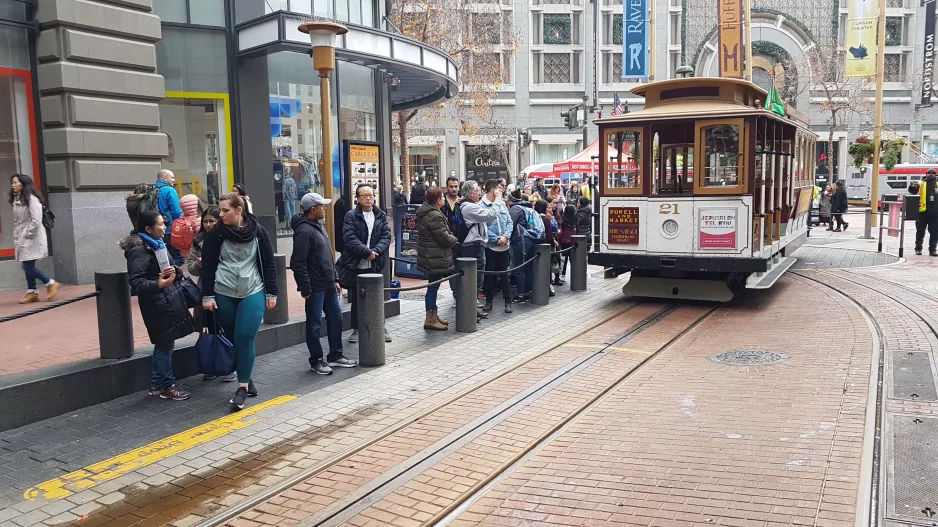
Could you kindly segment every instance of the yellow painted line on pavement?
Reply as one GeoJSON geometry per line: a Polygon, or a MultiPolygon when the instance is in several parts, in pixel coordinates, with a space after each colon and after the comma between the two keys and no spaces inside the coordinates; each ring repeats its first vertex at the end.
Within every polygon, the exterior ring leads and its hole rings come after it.
{"type": "Polygon", "coordinates": [[[248,407],[240,411],[133,450],[37,485],[25,491],[24,498],[31,501],[39,498],[47,500],[61,499],[109,480],[115,479],[134,470],[157,462],[255,423],[258,420],[245,420],[245,418],[267,409],[277,406],[297,398],[297,395],[284,395],[257,405],[248,407]]]}

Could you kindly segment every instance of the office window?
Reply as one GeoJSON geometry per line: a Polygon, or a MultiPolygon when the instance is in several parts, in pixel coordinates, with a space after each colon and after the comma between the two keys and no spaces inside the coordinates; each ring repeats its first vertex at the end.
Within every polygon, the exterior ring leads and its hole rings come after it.
{"type": "Polygon", "coordinates": [[[572,20],[570,15],[561,15],[552,14],[548,15],[544,15],[543,28],[543,40],[544,44],[573,44],[573,38],[572,20]]]}
{"type": "Polygon", "coordinates": [[[903,17],[886,17],[886,26],[885,45],[902,45],[903,41],[903,17]]]}
{"type": "Polygon", "coordinates": [[[501,44],[501,15],[498,13],[474,13],[472,17],[473,23],[473,34],[479,39],[486,43],[493,44],[501,44]]]}
{"type": "Polygon", "coordinates": [[[884,81],[889,82],[903,82],[905,79],[903,54],[885,54],[884,73],[884,81]]]}
{"type": "Polygon", "coordinates": [[[186,0],[160,0],[153,3],[153,13],[160,17],[161,21],[165,22],[188,23],[186,8],[186,0]]]}
{"type": "Polygon", "coordinates": [[[623,14],[613,14],[612,39],[612,43],[616,45],[622,45],[623,41],[623,14]]]}
{"type": "MultiPolygon", "coordinates": [[[[223,0],[203,0],[189,1],[189,11],[190,23],[209,26],[225,26],[225,14],[223,0]]],[[[153,6],[162,3],[162,0],[157,0],[153,6]]]]}

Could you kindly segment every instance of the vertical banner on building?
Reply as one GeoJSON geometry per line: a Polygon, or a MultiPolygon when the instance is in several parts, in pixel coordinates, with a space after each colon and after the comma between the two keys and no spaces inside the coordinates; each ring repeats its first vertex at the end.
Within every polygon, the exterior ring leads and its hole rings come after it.
{"type": "Polygon", "coordinates": [[[920,107],[929,107],[933,106],[932,102],[933,82],[934,64],[936,13],[936,0],[928,0],[925,5],[925,28],[924,41],[923,76],[921,90],[921,96],[920,107]]]}
{"type": "Polygon", "coordinates": [[[847,51],[845,59],[847,77],[867,77],[876,75],[876,57],[877,29],[879,10],[879,4],[877,0],[848,0],[848,7],[849,11],[846,30],[846,43],[847,51]]]}
{"type": "Polygon", "coordinates": [[[623,78],[647,79],[649,75],[649,53],[650,37],[648,19],[649,7],[648,0],[626,0],[624,4],[623,25],[623,61],[622,74],[623,78]]]}
{"type": "Polygon", "coordinates": [[[719,62],[719,73],[721,77],[730,78],[745,78],[745,56],[744,41],[743,2],[748,0],[719,0],[719,19],[719,48],[717,53],[719,62]]]}

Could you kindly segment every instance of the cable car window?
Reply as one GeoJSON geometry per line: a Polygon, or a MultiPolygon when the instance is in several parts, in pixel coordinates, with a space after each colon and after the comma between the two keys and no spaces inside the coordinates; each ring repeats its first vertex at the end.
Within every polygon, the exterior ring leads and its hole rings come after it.
{"type": "Polygon", "coordinates": [[[643,147],[641,129],[632,129],[623,129],[611,130],[605,134],[606,140],[602,154],[605,158],[604,192],[608,191],[611,194],[642,194],[642,159],[643,147]]]}
{"type": "Polygon", "coordinates": [[[707,128],[703,131],[704,155],[704,164],[702,172],[702,187],[714,187],[737,186],[739,182],[739,164],[740,158],[739,143],[740,131],[738,126],[730,125],[720,125],[707,128]]]}

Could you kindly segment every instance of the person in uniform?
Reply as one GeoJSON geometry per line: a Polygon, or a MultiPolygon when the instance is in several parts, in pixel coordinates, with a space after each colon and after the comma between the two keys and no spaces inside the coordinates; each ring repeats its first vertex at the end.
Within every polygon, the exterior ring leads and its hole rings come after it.
{"type": "Polygon", "coordinates": [[[936,180],[936,173],[935,169],[928,169],[925,178],[919,186],[918,193],[920,198],[919,209],[919,216],[916,222],[915,254],[921,255],[926,228],[929,235],[929,256],[938,256],[938,210],[938,204],[936,190],[937,185],[936,180]]]}

